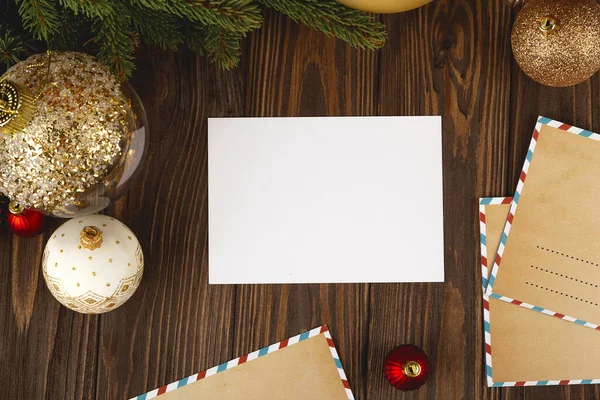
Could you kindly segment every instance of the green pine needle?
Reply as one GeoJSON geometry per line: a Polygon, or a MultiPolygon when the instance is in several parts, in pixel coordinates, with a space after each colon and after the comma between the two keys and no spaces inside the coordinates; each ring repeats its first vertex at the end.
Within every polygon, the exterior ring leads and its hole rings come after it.
{"type": "Polygon", "coordinates": [[[218,67],[226,70],[230,70],[238,65],[241,54],[241,46],[242,34],[235,32],[230,32],[222,28],[213,26],[208,28],[204,40],[204,48],[211,61],[217,64],[218,67]]]}
{"type": "Polygon", "coordinates": [[[384,25],[374,20],[367,14],[347,7],[335,0],[258,0],[266,6],[272,8],[281,13],[287,15],[293,20],[323,32],[327,37],[336,37],[347,42],[354,47],[373,50],[382,48],[386,40],[386,29],[384,25]]]}
{"type": "Polygon", "coordinates": [[[51,0],[16,0],[19,7],[19,13],[23,21],[24,28],[31,32],[36,39],[42,40],[46,40],[57,31],[59,23],[59,14],[55,6],[55,2],[51,0]]]}
{"type": "Polygon", "coordinates": [[[12,32],[7,28],[0,28],[0,32],[4,32],[0,34],[0,63],[4,65],[4,68],[8,68],[14,64],[20,61],[22,56],[25,52],[25,46],[23,40],[17,36],[13,36],[12,32]]]}
{"type": "Polygon", "coordinates": [[[102,61],[111,66],[113,72],[119,79],[124,80],[128,79],[134,69],[134,54],[135,50],[134,41],[134,36],[130,29],[131,25],[131,18],[122,4],[115,1],[112,11],[106,10],[104,15],[93,17],[92,32],[95,32],[95,41],[99,48],[97,56],[102,61]]]}
{"type": "Polygon", "coordinates": [[[161,49],[177,50],[179,44],[184,42],[184,37],[178,28],[179,20],[173,15],[163,11],[142,7],[138,5],[130,5],[128,9],[130,13],[133,27],[143,38],[147,43],[159,46],[161,49]]]}
{"type": "Polygon", "coordinates": [[[89,45],[85,49],[95,53],[99,60],[110,66],[117,77],[124,80],[130,77],[135,67],[134,60],[135,49],[141,41],[170,50],[176,50],[181,45],[185,45],[192,50],[207,55],[219,68],[230,69],[238,66],[241,55],[241,41],[250,32],[260,28],[263,21],[260,4],[287,15],[292,19],[322,32],[329,37],[337,37],[355,47],[366,49],[379,49],[384,45],[386,38],[385,26],[363,12],[348,8],[335,0],[0,0],[8,3],[3,14],[16,18],[23,32],[3,26],[0,30],[0,65],[8,66],[23,58],[29,45],[29,38],[24,40],[26,32],[33,38],[45,42],[50,49],[79,49],[84,42],[89,45]]]}

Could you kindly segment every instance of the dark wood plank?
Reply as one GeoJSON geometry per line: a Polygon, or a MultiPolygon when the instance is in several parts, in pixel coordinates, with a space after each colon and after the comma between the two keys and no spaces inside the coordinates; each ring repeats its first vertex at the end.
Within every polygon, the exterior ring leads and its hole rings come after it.
{"type": "MultiPolygon", "coordinates": [[[[2,385],[3,397],[14,399],[58,398],[65,399],[92,399],[95,395],[95,384],[97,353],[97,325],[98,317],[76,314],[61,307],[54,299],[47,289],[41,272],[41,257],[45,240],[43,236],[32,239],[13,238],[7,233],[1,233],[0,238],[0,363],[0,381],[2,385]]],[[[57,226],[57,221],[52,221],[48,228],[51,232],[57,226]]]]}
{"type": "Polygon", "coordinates": [[[140,240],[145,253],[145,270],[142,284],[132,299],[119,309],[101,317],[99,344],[99,366],[97,399],[120,399],[140,394],[212,366],[232,357],[232,337],[234,301],[234,288],[230,286],[208,286],[207,251],[207,116],[240,115],[242,111],[242,84],[239,71],[222,72],[209,65],[207,60],[186,52],[171,54],[147,48],[138,62],[139,68],[133,83],[138,89],[147,111],[151,130],[149,155],[143,177],[127,197],[109,212],[130,226],[140,240]]]}
{"type": "MultiPolygon", "coordinates": [[[[375,90],[377,79],[377,53],[352,50],[341,42],[326,38],[321,34],[295,24],[286,18],[267,11],[265,18],[265,25],[259,33],[252,35],[249,43],[246,88],[247,98],[245,114],[249,116],[314,116],[337,115],[372,115],[376,113],[375,90]]],[[[365,398],[366,361],[368,306],[368,284],[340,285],[243,285],[238,287],[236,301],[235,354],[240,355],[326,323],[330,328],[350,382],[357,398],[365,398]]]]}
{"type": "Polygon", "coordinates": [[[401,398],[412,399],[478,399],[493,395],[486,390],[484,378],[480,279],[478,264],[478,236],[477,203],[479,195],[504,195],[507,156],[510,73],[510,48],[509,44],[510,12],[499,2],[464,1],[456,0],[433,3],[421,9],[384,18],[392,38],[381,54],[380,113],[386,115],[443,115],[444,204],[445,234],[445,284],[430,283],[373,285],[371,289],[370,335],[368,352],[369,368],[367,399],[401,398]],[[428,384],[416,393],[397,393],[385,380],[381,370],[386,355],[395,345],[411,343],[421,346],[428,354],[432,363],[432,374],[428,384]]]}

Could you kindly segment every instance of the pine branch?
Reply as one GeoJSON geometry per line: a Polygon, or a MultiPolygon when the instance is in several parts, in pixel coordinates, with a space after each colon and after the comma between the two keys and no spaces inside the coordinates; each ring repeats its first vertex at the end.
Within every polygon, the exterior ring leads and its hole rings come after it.
{"type": "Polygon", "coordinates": [[[190,21],[181,19],[179,23],[182,28],[182,33],[185,38],[185,43],[188,48],[192,51],[197,52],[201,55],[204,55],[205,37],[205,29],[206,28],[195,22],[190,22],[190,21]]]}
{"type": "Polygon", "coordinates": [[[374,20],[365,13],[349,8],[334,0],[258,0],[262,4],[288,16],[293,20],[304,24],[322,32],[329,37],[336,37],[347,42],[354,47],[365,49],[380,49],[385,44],[387,33],[384,25],[374,20]]]}
{"type": "Polygon", "coordinates": [[[184,42],[184,35],[178,30],[179,22],[176,17],[163,11],[146,8],[136,4],[129,4],[128,8],[134,29],[138,31],[143,39],[147,43],[156,45],[163,49],[177,50],[179,44],[184,42]]]}
{"type": "Polygon", "coordinates": [[[19,5],[19,13],[23,21],[24,27],[31,32],[36,39],[47,41],[57,30],[59,23],[59,14],[52,0],[16,0],[19,5]]]}
{"type": "Polygon", "coordinates": [[[0,35],[0,62],[4,67],[6,69],[21,60],[21,57],[25,51],[25,46],[23,41],[20,37],[13,35],[9,28],[1,27],[0,30],[1,34],[0,35]]]}
{"type": "Polygon", "coordinates": [[[49,47],[60,50],[72,50],[80,46],[81,39],[81,34],[84,30],[82,24],[82,19],[75,16],[70,9],[62,8],[60,11],[60,23],[56,34],[51,38],[49,47]]]}
{"type": "Polygon", "coordinates": [[[118,0],[59,0],[59,4],[63,7],[71,10],[76,15],[82,14],[88,18],[101,17],[111,15],[114,11],[113,4],[118,2],[118,0]]]}
{"type": "Polygon", "coordinates": [[[94,16],[92,26],[92,31],[95,35],[95,41],[99,48],[97,58],[111,66],[114,74],[121,80],[125,80],[130,77],[135,67],[133,60],[135,51],[134,42],[134,36],[130,29],[131,25],[131,19],[122,3],[114,1],[112,11],[104,8],[103,15],[94,16]]]}
{"type": "Polygon", "coordinates": [[[161,11],[176,15],[182,18],[198,22],[204,26],[215,25],[227,31],[245,33],[260,28],[262,24],[262,17],[260,8],[251,0],[128,0],[133,3],[137,3],[143,6],[157,11],[161,11]]]}
{"type": "MultiPolygon", "coordinates": [[[[386,38],[385,27],[364,13],[346,7],[334,0],[0,0],[8,3],[0,15],[16,17],[16,27],[32,33],[33,37],[44,41],[50,48],[67,49],[79,48],[82,42],[93,42],[99,60],[108,64],[120,79],[128,79],[134,68],[134,52],[140,40],[159,46],[164,49],[176,50],[183,42],[194,51],[205,52],[213,62],[226,69],[233,68],[239,63],[242,39],[251,31],[262,26],[261,4],[274,9],[331,37],[340,38],[355,47],[373,49],[382,47],[386,38]]],[[[22,56],[22,48],[29,48],[29,42],[18,42],[18,35],[0,31],[0,64],[13,62],[22,56]]]]}
{"type": "Polygon", "coordinates": [[[241,46],[242,34],[235,32],[231,32],[219,27],[212,26],[206,29],[206,35],[204,39],[204,48],[211,61],[217,64],[217,66],[223,69],[229,70],[235,67],[239,64],[241,53],[241,46]]]}

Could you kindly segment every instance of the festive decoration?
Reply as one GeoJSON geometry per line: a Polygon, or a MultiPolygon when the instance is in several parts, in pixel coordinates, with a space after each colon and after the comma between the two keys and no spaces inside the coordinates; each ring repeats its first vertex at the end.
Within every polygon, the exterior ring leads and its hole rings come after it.
{"type": "Polygon", "coordinates": [[[523,71],[531,78],[544,85],[561,87],[575,85],[587,79],[600,68],[600,5],[594,0],[529,0],[517,15],[512,32],[512,46],[515,59],[523,71]]]}
{"type": "Polygon", "coordinates": [[[110,73],[107,67],[99,63],[93,57],[80,53],[65,52],[33,56],[11,68],[1,79],[0,86],[0,134],[0,170],[0,191],[26,207],[35,208],[52,215],[62,217],[73,217],[99,211],[109,205],[111,200],[123,193],[143,159],[145,147],[146,118],[142,105],[134,91],[127,85],[123,87],[110,73]]]}
{"type": "Polygon", "coordinates": [[[130,1],[126,0],[94,1],[70,0],[42,0],[30,1],[4,0],[6,4],[0,12],[0,61],[9,66],[24,55],[30,47],[40,47],[35,40],[53,44],[51,49],[65,49],[78,50],[85,46],[96,53],[100,61],[110,66],[118,79],[127,79],[133,71],[135,50],[141,40],[165,49],[176,50],[181,44],[206,55],[221,68],[230,69],[238,64],[241,51],[241,40],[250,32],[259,28],[262,24],[261,5],[278,11],[329,36],[333,36],[345,41],[356,47],[367,49],[377,49],[383,46],[386,36],[385,27],[366,14],[349,8],[333,0],[220,0],[192,1],[174,0],[170,1],[158,0],[130,1]]]}
{"type": "Polygon", "coordinates": [[[403,345],[395,348],[389,353],[386,359],[384,369],[388,382],[398,390],[407,391],[415,390],[422,386],[427,381],[429,374],[429,362],[427,356],[423,350],[416,346],[412,345],[403,345]]]}
{"type": "Polygon", "coordinates": [[[102,215],[89,215],[68,221],[56,230],[47,243],[42,260],[43,276],[50,291],[56,299],[69,309],[86,314],[100,314],[116,309],[128,300],[134,293],[138,287],[142,278],[144,262],[142,249],[136,237],[126,226],[116,219],[102,215]]]}
{"type": "Polygon", "coordinates": [[[432,1],[433,0],[338,0],[339,2],[344,4],[349,7],[368,12],[377,13],[396,13],[411,10],[422,6],[432,1]]]}
{"type": "Polygon", "coordinates": [[[11,201],[8,207],[9,212],[7,216],[7,224],[11,232],[18,236],[27,237],[32,237],[38,235],[43,230],[45,219],[45,215],[36,210],[26,209],[17,202],[11,201]]]}

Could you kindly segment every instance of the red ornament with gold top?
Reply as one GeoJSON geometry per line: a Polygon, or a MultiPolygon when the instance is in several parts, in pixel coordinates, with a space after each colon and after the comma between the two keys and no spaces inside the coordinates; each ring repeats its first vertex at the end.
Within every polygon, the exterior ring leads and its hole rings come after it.
{"type": "Polygon", "coordinates": [[[44,226],[45,218],[44,214],[36,210],[30,209],[26,209],[19,204],[13,201],[11,201],[8,206],[9,212],[7,216],[7,223],[8,227],[13,234],[24,237],[31,237],[35,236],[41,232],[44,226]]]}
{"type": "Polygon", "coordinates": [[[427,381],[429,374],[429,361],[427,356],[421,348],[413,345],[402,345],[393,349],[387,356],[384,369],[386,378],[390,384],[400,391],[410,391],[418,389],[427,381]]]}

